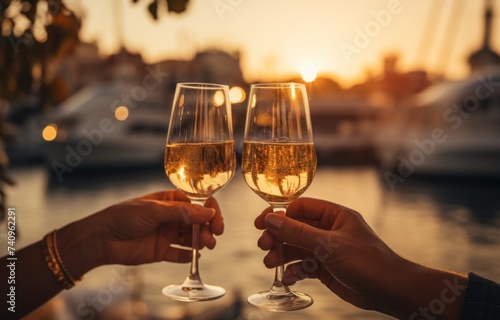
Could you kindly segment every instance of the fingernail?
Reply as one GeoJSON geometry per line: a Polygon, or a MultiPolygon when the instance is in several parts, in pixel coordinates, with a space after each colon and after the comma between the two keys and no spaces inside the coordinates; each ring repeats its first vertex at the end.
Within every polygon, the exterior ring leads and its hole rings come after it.
{"type": "Polygon", "coordinates": [[[204,218],[210,218],[214,216],[216,212],[216,210],[212,208],[208,208],[204,207],[202,210],[201,215],[204,218]]]}
{"type": "Polygon", "coordinates": [[[266,216],[265,221],[266,226],[270,229],[278,231],[280,229],[284,222],[284,218],[277,214],[271,213],[266,216]]]}

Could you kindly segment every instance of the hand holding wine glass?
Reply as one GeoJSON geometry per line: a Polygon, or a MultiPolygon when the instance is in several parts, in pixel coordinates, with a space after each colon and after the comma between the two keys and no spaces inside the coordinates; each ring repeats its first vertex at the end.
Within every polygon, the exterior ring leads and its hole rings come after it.
{"type": "MultiPolygon", "coordinates": [[[[200,83],[178,83],[176,89],[167,137],[165,153],[165,171],[171,182],[190,199],[191,203],[203,206],[208,198],[230,181],[234,174],[236,163],[228,87],[224,85],[200,83]]],[[[183,301],[200,301],[216,299],[224,295],[226,291],[220,287],[204,284],[201,279],[198,267],[198,252],[200,225],[196,223],[193,227],[192,246],[192,261],[189,275],[182,284],[168,286],[163,289],[163,294],[173,299],[183,301]]]]}
{"type": "MultiPolygon", "coordinates": [[[[242,160],[242,171],[246,182],[251,189],[271,205],[274,212],[281,211],[286,211],[288,204],[300,196],[308,187],[311,183],[316,170],[316,155],[313,142],[310,115],[305,85],[293,83],[272,83],[251,85],[249,104],[247,111],[242,160]]],[[[270,290],[251,295],[248,299],[249,303],[260,308],[271,311],[288,311],[300,309],[310,306],[313,302],[312,298],[304,293],[293,292],[282,282],[283,272],[283,242],[277,242],[278,263],[276,269],[274,282],[270,290]]]]}

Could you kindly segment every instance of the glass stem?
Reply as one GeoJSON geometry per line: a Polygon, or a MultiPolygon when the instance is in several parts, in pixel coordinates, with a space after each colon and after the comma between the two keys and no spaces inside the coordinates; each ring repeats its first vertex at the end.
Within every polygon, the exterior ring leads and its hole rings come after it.
{"type": "MultiPolygon", "coordinates": [[[[284,273],[284,245],[282,241],[276,240],[277,264],[275,270],[275,276],[273,284],[270,290],[271,293],[275,295],[286,295],[291,294],[290,289],[282,282],[284,273]]],[[[286,212],[286,206],[277,206],[273,208],[273,212],[284,211],[286,212]]]]}
{"type": "Polygon", "coordinates": [[[199,240],[200,224],[193,224],[192,231],[192,258],[191,263],[190,272],[189,276],[191,280],[193,280],[197,279],[201,281],[199,274],[198,262],[199,240]]]}
{"type": "MultiPolygon", "coordinates": [[[[199,273],[198,260],[199,244],[200,224],[193,224],[192,229],[192,255],[190,271],[188,276],[182,285],[186,288],[195,289],[203,289],[203,284],[199,273]]],[[[205,201],[195,200],[191,199],[191,203],[203,206],[205,201]]]]}

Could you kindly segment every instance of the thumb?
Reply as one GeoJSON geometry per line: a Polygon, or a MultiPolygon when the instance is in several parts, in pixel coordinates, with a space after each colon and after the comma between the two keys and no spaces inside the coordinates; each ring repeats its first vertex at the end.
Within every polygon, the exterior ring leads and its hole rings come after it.
{"type": "Polygon", "coordinates": [[[293,219],[288,217],[273,213],[270,213],[266,216],[264,221],[269,232],[279,240],[310,251],[312,252],[318,245],[318,240],[324,238],[325,234],[324,230],[319,229],[302,222],[293,219]]]}

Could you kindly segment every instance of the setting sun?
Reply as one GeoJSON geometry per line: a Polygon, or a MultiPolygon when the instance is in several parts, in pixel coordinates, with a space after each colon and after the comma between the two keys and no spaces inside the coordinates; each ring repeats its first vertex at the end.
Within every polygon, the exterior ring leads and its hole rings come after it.
{"type": "Polygon", "coordinates": [[[311,82],[315,80],[317,76],[318,68],[317,69],[317,64],[311,61],[309,61],[304,63],[301,67],[301,75],[302,79],[306,82],[311,82]]]}

